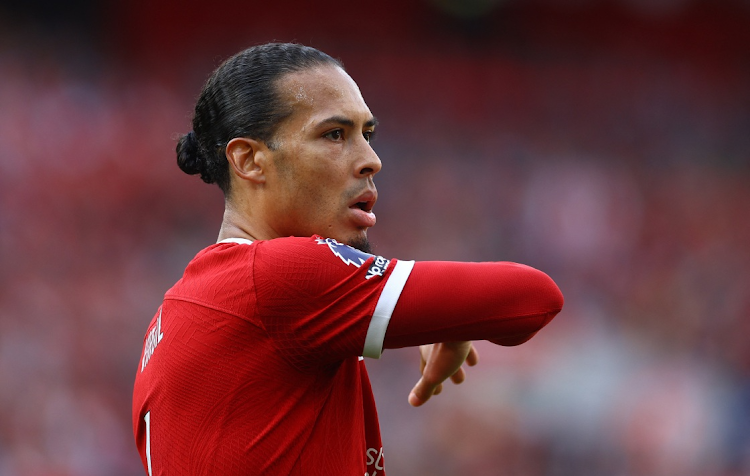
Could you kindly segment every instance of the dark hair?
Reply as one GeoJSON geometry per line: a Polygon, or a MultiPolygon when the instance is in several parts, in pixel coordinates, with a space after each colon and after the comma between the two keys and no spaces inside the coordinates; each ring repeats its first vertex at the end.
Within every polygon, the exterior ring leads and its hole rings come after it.
{"type": "Polygon", "coordinates": [[[178,167],[188,174],[199,174],[205,183],[216,183],[226,195],[229,191],[229,167],[225,155],[227,143],[235,137],[247,137],[262,141],[272,148],[273,137],[280,122],[291,114],[292,110],[284,104],[277,92],[276,83],[285,74],[325,64],[343,67],[339,61],[314,48],[292,43],[269,43],[249,48],[224,61],[213,73],[204,86],[196,103],[192,124],[193,130],[179,139],[176,148],[178,167]]]}

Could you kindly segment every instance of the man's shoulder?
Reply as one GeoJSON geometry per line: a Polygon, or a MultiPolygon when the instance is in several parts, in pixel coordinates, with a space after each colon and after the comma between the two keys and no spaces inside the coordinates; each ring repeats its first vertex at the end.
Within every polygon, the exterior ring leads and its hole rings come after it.
{"type": "Polygon", "coordinates": [[[335,267],[347,268],[351,267],[358,268],[372,258],[382,258],[355,248],[331,238],[327,238],[317,235],[307,237],[288,237],[256,242],[258,246],[257,259],[262,261],[271,260],[283,262],[289,260],[300,262],[319,263],[323,262],[335,267]]]}
{"type": "Polygon", "coordinates": [[[245,261],[251,261],[254,253],[254,249],[257,242],[241,239],[228,239],[208,246],[197,253],[188,265],[187,270],[194,269],[203,272],[213,269],[219,271],[228,267],[233,263],[240,264],[245,261]]]}
{"type": "Polygon", "coordinates": [[[360,250],[331,238],[314,235],[306,237],[289,236],[265,240],[227,239],[211,245],[200,251],[187,266],[186,275],[224,274],[243,267],[262,268],[269,266],[277,270],[287,264],[320,266],[324,265],[353,271],[372,259],[379,267],[385,267],[390,260],[360,250]]]}

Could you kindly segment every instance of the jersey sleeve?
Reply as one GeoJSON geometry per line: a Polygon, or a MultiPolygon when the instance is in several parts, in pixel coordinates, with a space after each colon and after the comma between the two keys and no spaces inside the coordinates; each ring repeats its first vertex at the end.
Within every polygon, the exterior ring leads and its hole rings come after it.
{"type": "Polygon", "coordinates": [[[313,238],[285,238],[256,242],[253,273],[257,315],[280,353],[298,367],[338,361],[349,356],[379,356],[390,317],[406,282],[413,262],[386,259],[359,251],[330,239],[313,238]]]}
{"type": "Polygon", "coordinates": [[[528,340],[551,320],[562,309],[563,297],[555,282],[543,272],[528,266],[507,262],[477,263],[447,262],[418,262],[387,259],[363,253],[329,239],[313,238],[280,239],[257,243],[254,276],[258,314],[279,350],[298,366],[317,361],[330,362],[352,355],[379,358],[383,348],[395,348],[456,340],[488,340],[500,345],[517,345],[528,340]]]}
{"type": "Polygon", "coordinates": [[[543,272],[528,266],[507,262],[477,263],[442,262],[417,262],[414,267],[393,311],[385,338],[384,347],[395,348],[447,341],[488,340],[500,345],[517,345],[527,341],[559,313],[563,305],[563,295],[553,280],[543,272]]]}

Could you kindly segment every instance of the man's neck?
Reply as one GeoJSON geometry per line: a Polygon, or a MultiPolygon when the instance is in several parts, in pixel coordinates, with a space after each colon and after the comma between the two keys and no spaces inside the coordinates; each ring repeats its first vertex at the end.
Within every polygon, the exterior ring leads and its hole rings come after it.
{"type": "Polygon", "coordinates": [[[217,242],[228,239],[235,238],[247,239],[248,240],[253,241],[264,238],[253,231],[251,226],[249,223],[245,223],[247,220],[243,218],[242,214],[236,212],[230,207],[226,207],[225,210],[223,219],[217,240],[217,242]]]}

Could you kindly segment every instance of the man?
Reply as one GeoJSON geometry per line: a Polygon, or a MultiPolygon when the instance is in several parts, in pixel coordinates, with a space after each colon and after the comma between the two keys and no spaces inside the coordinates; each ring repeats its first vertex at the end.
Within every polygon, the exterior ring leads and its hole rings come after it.
{"type": "Polygon", "coordinates": [[[417,407],[439,392],[446,378],[460,384],[464,377],[462,363],[475,364],[478,358],[470,340],[486,339],[501,345],[517,345],[529,339],[562,309],[562,295],[554,282],[541,271],[513,263],[411,262],[371,255],[366,231],[377,221],[372,210],[378,196],[373,180],[382,164],[368,143],[377,125],[356,84],[336,60],[315,49],[293,44],[267,44],[248,49],[224,62],[208,80],[196,104],[192,130],[177,143],[178,165],[186,172],[218,184],[225,194],[225,212],[217,243],[201,251],[186,268],[183,278],[168,292],[149,327],[135,378],[133,417],[136,444],[148,474],[205,475],[384,475],[383,453],[374,402],[362,356],[378,358],[383,349],[422,345],[422,376],[407,399],[417,407]]]}

